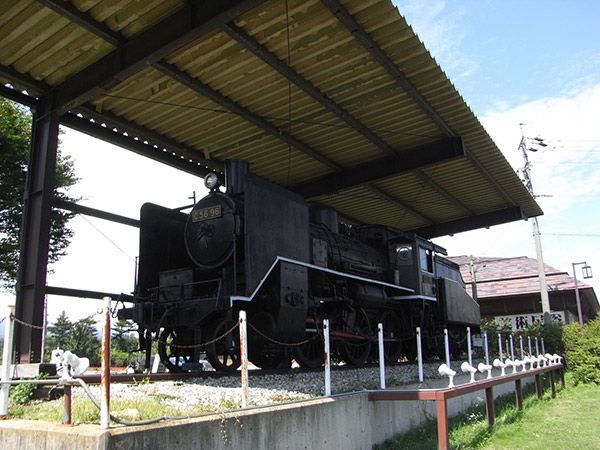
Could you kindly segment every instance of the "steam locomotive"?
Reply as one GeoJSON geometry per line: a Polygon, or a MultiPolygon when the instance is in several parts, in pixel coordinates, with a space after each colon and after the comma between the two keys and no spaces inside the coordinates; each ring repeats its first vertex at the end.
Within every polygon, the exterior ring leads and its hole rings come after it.
{"type": "Polygon", "coordinates": [[[303,367],[319,367],[323,362],[323,320],[329,318],[333,357],[355,366],[364,363],[376,353],[377,323],[383,323],[385,360],[389,363],[405,358],[412,360],[417,356],[415,329],[421,327],[424,356],[444,353],[443,329],[448,328],[452,353],[459,353],[465,345],[465,326],[478,327],[480,322],[479,306],[467,293],[457,265],[443,257],[445,249],[415,235],[388,226],[376,225],[351,226],[340,223],[335,208],[319,205],[309,205],[296,193],[251,174],[245,161],[231,160],[226,162],[225,181],[216,172],[205,176],[205,186],[211,191],[193,206],[189,214],[148,203],[141,208],[139,268],[133,306],[119,310],[119,317],[131,319],[139,325],[140,341],[149,361],[152,339],[158,339],[158,350],[162,363],[172,372],[201,370],[204,356],[216,370],[233,371],[240,365],[239,330],[235,326],[240,309],[247,312],[249,331],[249,361],[261,368],[289,367],[293,360],[303,367]],[[227,191],[219,190],[223,180],[227,191]]]}

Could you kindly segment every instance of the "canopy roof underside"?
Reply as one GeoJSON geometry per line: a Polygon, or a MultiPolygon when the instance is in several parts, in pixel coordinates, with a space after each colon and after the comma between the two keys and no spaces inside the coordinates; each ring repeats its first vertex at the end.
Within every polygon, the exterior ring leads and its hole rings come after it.
{"type": "Polygon", "coordinates": [[[240,158],[249,161],[251,172],[302,194],[309,202],[335,206],[345,223],[380,223],[432,237],[539,215],[542,211],[450,81],[389,0],[259,0],[204,2],[169,0],[140,1],[130,0],[0,0],[0,94],[19,100],[50,98],[62,124],[202,177],[211,170],[222,171],[225,159],[240,158]]]}

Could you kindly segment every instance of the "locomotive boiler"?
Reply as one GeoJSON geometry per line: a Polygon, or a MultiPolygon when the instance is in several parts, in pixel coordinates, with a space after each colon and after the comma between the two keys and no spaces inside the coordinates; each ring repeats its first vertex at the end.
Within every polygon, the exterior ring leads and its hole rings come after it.
{"type": "Polygon", "coordinates": [[[249,330],[248,359],[260,368],[288,367],[294,360],[302,367],[317,367],[323,363],[323,319],[329,319],[334,357],[354,365],[363,364],[374,354],[378,323],[383,323],[385,360],[389,363],[404,357],[412,361],[416,356],[415,327],[421,326],[424,355],[443,355],[443,329],[448,328],[451,338],[451,352],[460,352],[465,340],[465,326],[479,327],[479,306],[467,293],[457,265],[443,257],[445,250],[429,241],[389,226],[375,225],[350,226],[340,223],[335,208],[319,205],[309,205],[296,193],[251,174],[244,160],[227,160],[224,180],[214,172],[204,178],[209,194],[197,202],[188,214],[152,204],[144,204],[140,216],[140,253],[134,305],[119,312],[119,317],[132,319],[139,325],[141,342],[149,358],[152,339],[157,339],[161,361],[171,371],[199,371],[204,354],[215,370],[232,371],[240,365],[238,332],[235,326],[239,310],[247,311],[249,330]],[[224,181],[226,192],[219,187],[224,181]]]}

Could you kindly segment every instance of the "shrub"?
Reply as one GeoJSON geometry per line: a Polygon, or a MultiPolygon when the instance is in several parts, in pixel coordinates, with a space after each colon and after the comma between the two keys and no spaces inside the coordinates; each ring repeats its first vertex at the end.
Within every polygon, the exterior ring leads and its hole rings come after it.
{"type": "Polygon", "coordinates": [[[575,384],[582,382],[593,382],[600,385],[600,317],[587,323],[584,329],[580,330],[579,323],[574,323],[564,326],[563,339],[566,356],[567,369],[572,371],[575,384]]]}

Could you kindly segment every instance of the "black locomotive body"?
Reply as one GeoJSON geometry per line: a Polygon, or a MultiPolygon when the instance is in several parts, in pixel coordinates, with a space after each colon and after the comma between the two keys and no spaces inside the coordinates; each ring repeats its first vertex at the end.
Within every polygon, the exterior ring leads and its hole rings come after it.
{"type": "Polygon", "coordinates": [[[479,306],[466,292],[457,265],[442,257],[445,251],[431,242],[394,228],[380,225],[348,226],[339,223],[336,211],[330,207],[310,206],[297,194],[248,173],[245,161],[227,161],[225,177],[226,193],[220,192],[217,174],[210,174],[205,181],[211,192],[195,204],[189,214],[151,204],[144,205],[141,212],[139,272],[134,306],[120,311],[120,317],[133,319],[140,326],[142,343],[149,354],[152,337],[158,337],[161,360],[171,371],[198,370],[204,353],[216,370],[235,370],[239,364],[239,343],[235,326],[239,310],[247,311],[249,330],[248,359],[261,368],[288,367],[292,360],[305,367],[316,367],[323,363],[323,319],[329,319],[333,354],[350,364],[363,364],[376,350],[377,323],[383,323],[386,362],[395,362],[401,357],[414,359],[417,353],[415,329],[421,326],[423,351],[426,356],[443,354],[443,328],[449,328],[452,352],[459,352],[464,341],[465,326],[479,327],[479,306]]]}

